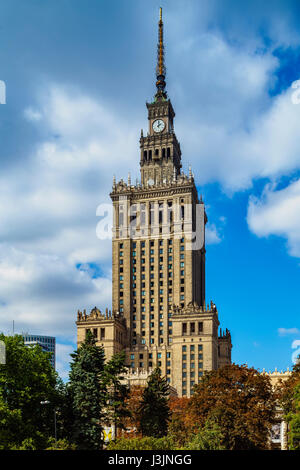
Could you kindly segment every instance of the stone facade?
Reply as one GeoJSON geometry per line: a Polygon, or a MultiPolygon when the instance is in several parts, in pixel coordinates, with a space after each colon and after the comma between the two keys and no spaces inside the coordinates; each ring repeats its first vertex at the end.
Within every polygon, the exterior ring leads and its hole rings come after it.
{"type": "Polygon", "coordinates": [[[205,293],[205,226],[207,219],[204,203],[198,195],[192,170],[185,174],[182,170],[180,145],[174,131],[174,109],[165,91],[163,47],[163,22],[159,20],[159,35],[157,77],[157,92],[152,103],[147,103],[148,117],[148,135],[140,134],[140,181],[133,185],[129,174],[127,182],[114,180],[111,195],[113,208],[112,275],[112,313],[102,314],[95,307],[89,315],[79,312],[77,321],[78,345],[82,342],[88,328],[93,331],[99,344],[103,344],[108,359],[116,352],[125,349],[127,364],[132,371],[139,370],[149,371],[158,365],[172,387],[176,389],[179,396],[190,396],[204,371],[215,369],[231,362],[231,337],[229,332],[218,334],[219,321],[217,308],[212,302],[206,306],[205,293]]]}
{"type": "MultiPolygon", "coordinates": [[[[283,412],[281,408],[277,406],[276,419],[277,423],[273,427],[270,439],[270,448],[276,450],[288,450],[288,424],[283,418],[283,412]]],[[[267,375],[269,377],[272,387],[275,389],[278,385],[286,380],[291,376],[292,372],[288,369],[285,371],[279,371],[276,369],[272,372],[266,372],[264,369],[262,372],[263,375],[267,375]]]]}

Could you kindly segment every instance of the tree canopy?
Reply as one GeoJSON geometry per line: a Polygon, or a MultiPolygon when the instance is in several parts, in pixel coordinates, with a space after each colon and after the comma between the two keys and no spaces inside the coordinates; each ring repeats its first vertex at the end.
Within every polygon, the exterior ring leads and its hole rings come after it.
{"type": "Polygon", "coordinates": [[[268,448],[270,430],[275,418],[275,402],[272,388],[269,378],[261,374],[253,368],[232,364],[221,368],[215,371],[207,372],[197,386],[189,404],[189,412],[193,423],[192,427],[194,432],[204,427],[208,421],[217,425],[222,436],[221,443],[228,450],[243,450],[264,449],[268,448]]]}
{"type": "Polygon", "coordinates": [[[156,368],[149,377],[147,384],[143,392],[142,398],[139,411],[140,415],[140,430],[143,436],[163,437],[167,434],[169,418],[170,418],[170,411],[168,403],[169,393],[169,387],[166,378],[162,377],[160,369],[156,368]]]}

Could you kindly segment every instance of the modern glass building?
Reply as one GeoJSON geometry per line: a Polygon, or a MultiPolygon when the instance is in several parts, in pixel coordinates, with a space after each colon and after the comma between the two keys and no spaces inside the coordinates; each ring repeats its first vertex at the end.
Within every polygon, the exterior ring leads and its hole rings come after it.
{"type": "Polygon", "coordinates": [[[54,369],[55,369],[56,352],[56,341],[55,337],[36,335],[31,335],[27,333],[22,333],[24,340],[25,345],[28,346],[40,345],[43,351],[52,353],[52,356],[50,362],[54,369]]]}

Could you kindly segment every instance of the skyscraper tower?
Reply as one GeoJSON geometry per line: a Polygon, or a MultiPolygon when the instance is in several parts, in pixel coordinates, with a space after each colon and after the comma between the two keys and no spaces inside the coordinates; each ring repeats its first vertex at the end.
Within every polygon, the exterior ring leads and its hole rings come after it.
{"type": "Polygon", "coordinates": [[[133,185],[129,174],[127,183],[113,181],[111,196],[114,210],[112,252],[112,313],[104,315],[95,307],[89,315],[78,311],[78,342],[82,342],[86,329],[92,329],[109,356],[125,348],[127,361],[132,371],[141,370],[149,371],[158,365],[171,385],[176,388],[178,394],[189,396],[204,370],[211,370],[231,361],[231,339],[228,330],[222,337],[218,337],[218,313],[215,304],[205,305],[205,226],[207,218],[203,201],[199,199],[191,168],[187,175],[182,171],[181,150],[174,129],[175,112],[166,91],[166,72],[164,50],[162,10],[160,9],[158,28],[158,44],[156,74],[156,91],[153,101],[147,104],[148,116],[148,130],[146,136],[141,130],[140,145],[140,181],[133,185]]]}

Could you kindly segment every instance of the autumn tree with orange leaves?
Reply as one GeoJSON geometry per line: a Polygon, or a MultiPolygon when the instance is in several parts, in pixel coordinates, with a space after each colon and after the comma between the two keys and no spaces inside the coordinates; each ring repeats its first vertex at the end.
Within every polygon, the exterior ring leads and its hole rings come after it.
{"type": "Polygon", "coordinates": [[[253,368],[232,364],[214,371],[206,372],[201,381],[195,388],[194,394],[190,400],[188,407],[189,420],[192,424],[192,432],[195,434],[209,423],[217,425],[222,437],[221,447],[230,450],[245,450],[268,449],[270,430],[274,422],[276,405],[270,379],[253,368]]]}

